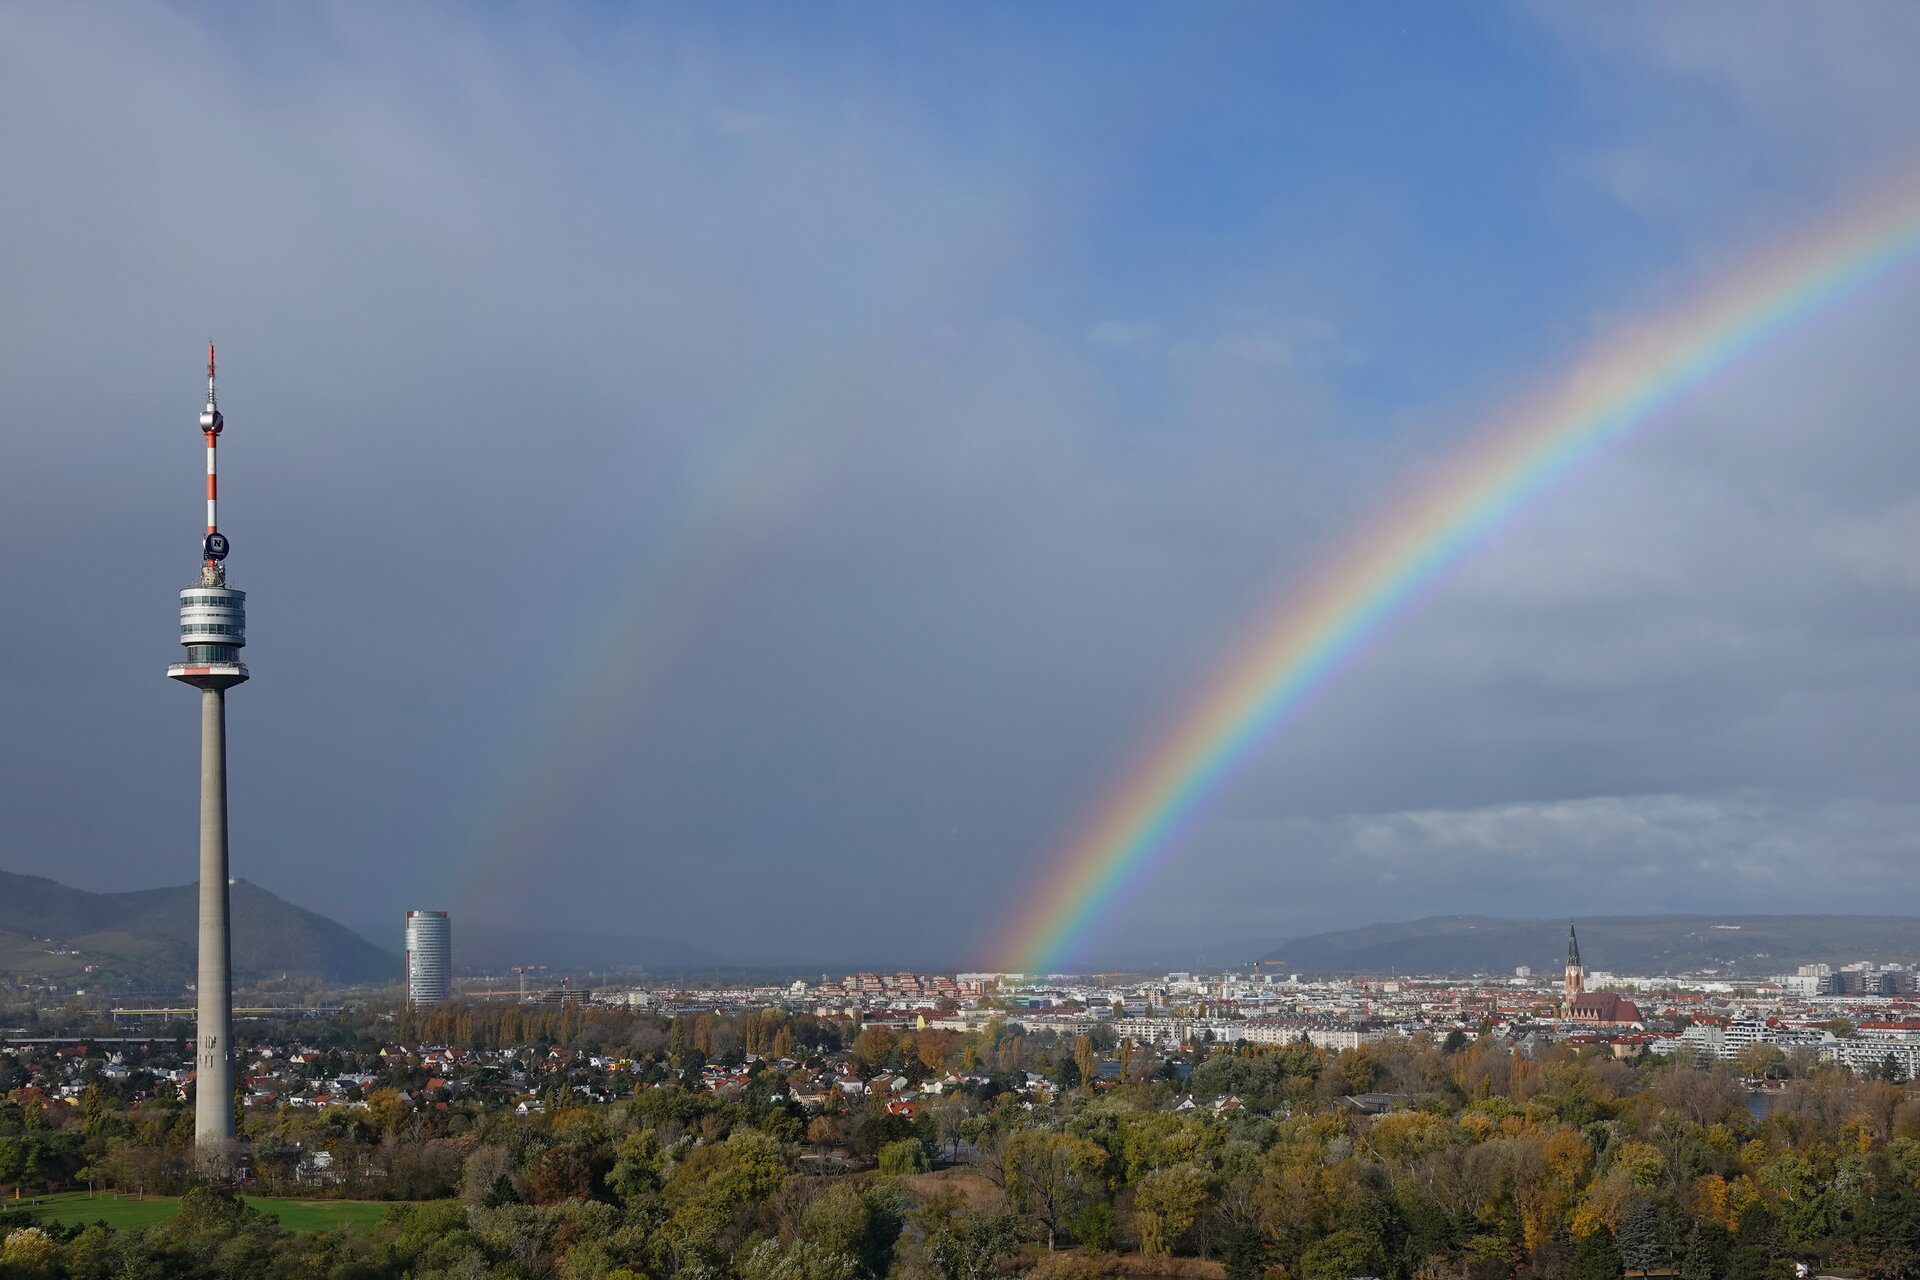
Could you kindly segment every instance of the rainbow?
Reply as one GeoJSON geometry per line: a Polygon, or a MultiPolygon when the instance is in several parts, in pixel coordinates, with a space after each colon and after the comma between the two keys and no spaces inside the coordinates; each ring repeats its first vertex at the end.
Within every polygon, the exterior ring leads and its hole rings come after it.
{"type": "MultiPolygon", "coordinates": [[[[413,900],[451,904],[459,918],[489,920],[548,876],[557,832],[566,832],[582,797],[607,786],[633,757],[618,747],[688,652],[696,649],[711,615],[753,570],[769,541],[818,501],[835,458],[850,446],[842,411],[847,388],[860,386],[876,340],[898,329],[898,309],[970,281],[998,254],[1013,208],[1010,191],[970,187],[889,256],[871,260],[870,277],[848,282],[863,301],[855,321],[791,352],[785,365],[759,368],[715,414],[715,431],[686,473],[677,504],[625,547],[607,553],[610,588],[600,609],[588,615],[573,651],[558,651],[512,730],[490,736],[494,753],[456,803],[447,804],[430,853],[415,864],[413,900]]],[[[620,857],[603,845],[594,858],[620,857]]]]}
{"type": "Polygon", "coordinates": [[[1473,435],[1471,444],[1293,592],[1287,593],[1245,644],[1131,763],[1052,857],[998,949],[999,968],[1045,974],[1076,954],[1091,932],[1270,734],[1493,530],[1614,441],[1730,368],[1920,258],[1920,180],[1912,180],[1852,205],[1810,232],[1768,249],[1690,304],[1655,322],[1627,328],[1591,348],[1571,370],[1473,435]]]}

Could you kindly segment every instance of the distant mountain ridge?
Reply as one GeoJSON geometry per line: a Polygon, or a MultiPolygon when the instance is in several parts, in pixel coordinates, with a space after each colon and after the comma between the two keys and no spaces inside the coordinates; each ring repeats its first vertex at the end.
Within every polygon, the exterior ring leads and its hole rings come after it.
{"type": "MultiPolygon", "coordinates": [[[[0,871],[0,935],[8,935],[0,949],[0,972],[24,970],[44,974],[83,970],[85,965],[154,982],[187,982],[194,973],[198,906],[198,886],[190,885],[116,893],[96,893],[68,886],[47,878],[0,871]],[[46,947],[33,945],[34,939],[48,939],[77,955],[52,956],[46,947]]],[[[337,922],[297,906],[248,881],[236,879],[231,884],[232,954],[236,978],[242,982],[282,974],[348,984],[394,981],[400,977],[400,956],[373,944],[337,922]]]]}
{"type": "Polygon", "coordinates": [[[667,938],[547,928],[513,928],[466,923],[453,919],[453,959],[456,972],[467,974],[502,974],[515,965],[544,965],[548,972],[535,977],[550,980],[569,972],[584,974],[592,971],[634,973],[650,970],[683,971],[723,964],[717,954],[667,938]]]}
{"type": "Polygon", "coordinates": [[[1290,972],[1338,974],[1434,974],[1509,973],[1520,964],[1538,972],[1556,972],[1564,963],[1569,923],[1578,928],[1582,961],[1589,968],[1628,974],[1666,974],[1710,970],[1732,975],[1763,976],[1791,972],[1800,965],[1862,961],[1913,963],[1920,960],[1920,917],[1824,915],[1676,915],[1594,916],[1549,920],[1457,915],[1381,924],[1296,938],[1281,944],[1263,958],[1264,965],[1290,972]]]}

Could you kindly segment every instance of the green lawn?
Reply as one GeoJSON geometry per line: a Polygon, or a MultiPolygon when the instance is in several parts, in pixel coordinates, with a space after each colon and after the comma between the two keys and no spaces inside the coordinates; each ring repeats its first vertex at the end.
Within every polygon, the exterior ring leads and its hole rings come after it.
{"type": "MultiPolygon", "coordinates": [[[[38,1203],[2,1201],[0,1208],[27,1208],[40,1219],[87,1224],[102,1220],[114,1228],[156,1226],[170,1220],[179,1207],[179,1197],[149,1197],[141,1199],[104,1192],[91,1197],[83,1192],[38,1197],[38,1203]]],[[[344,1229],[363,1233],[374,1228],[392,1206],[392,1202],[281,1199],[248,1196],[247,1204],[275,1217],[290,1231],[303,1232],[344,1229]]]]}

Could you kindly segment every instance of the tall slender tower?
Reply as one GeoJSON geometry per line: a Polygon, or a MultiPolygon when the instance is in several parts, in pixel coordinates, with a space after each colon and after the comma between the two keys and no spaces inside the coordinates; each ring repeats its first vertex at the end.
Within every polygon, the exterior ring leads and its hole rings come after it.
{"type": "Polygon", "coordinates": [[[245,593],[227,586],[224,564],[229,546],[217,523],[217,446],[224,424],[215,398],[214,349],[209,343],[207,401],[199,420],[206,444],[206,524],[198,584],[180,592],[180,643],[186,647],[186,661],[169,666],[169,677],[201,689],[201,746],[199,808],[199,897],[195,1104],[195,1142],[202,1154],[218,1154],[234,1138],[234,1090],[231,1039],[232,1011],[224,691],[249,679],[238,652],[245,644],[245,593]]]}

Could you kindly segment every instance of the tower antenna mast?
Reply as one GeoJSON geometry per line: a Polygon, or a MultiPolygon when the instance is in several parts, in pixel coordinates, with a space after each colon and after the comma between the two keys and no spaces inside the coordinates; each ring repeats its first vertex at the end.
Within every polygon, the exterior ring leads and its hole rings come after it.
{"type": "Polygon", "coordinates": [[[207,585],[219,585],[224,582],[223,562],[228,549],[227,541],[218,529],[217,504],[217,448],[219,438],[224,428],[223,414],[218,410],[215,382],[215,346],[210,339],[208,346],[207,373],[207,401],[200,417],[200,424],[206,441],[206,530],[203,545],[203,578],[219,580],[207,585]]]}
{"type": "Polygon", "coordinates": [[[246,643],[245,593],[226,586],[225,563],[230,548],[217,520],[217,445],[225,424],[216,399],[214,348],[209,342],[207,402],[198,420],[206,446],[206,523],[198,584],[180,591],[179,642],[186,648],[185,661],[170,665],[168,676],[201,690],[197,1000],[194,1097],[196,1152],[208,1173],[225,1173],[229,1168],[234,1129],[231,948],[224,694],[250,677],[238,653],[246,643]]]}

